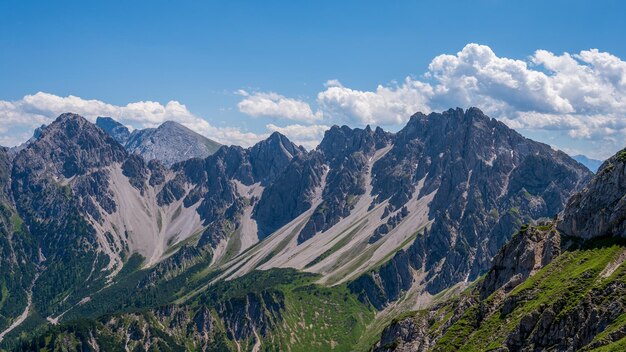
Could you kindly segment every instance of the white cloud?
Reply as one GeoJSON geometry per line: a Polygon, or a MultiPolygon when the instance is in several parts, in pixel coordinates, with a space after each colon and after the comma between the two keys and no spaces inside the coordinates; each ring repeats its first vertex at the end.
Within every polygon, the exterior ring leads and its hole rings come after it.
{"type": "Polygon", "coordinates": [[[624,146],[626,137],[626,62],[610,54],[593,49],[574,54],[565,53],[558,55],[545,50],[538,50],[526,61],[498,57],[488,46],[469,44],[457,55],[440,55],[432,61],[426,76],[432,79],[435,93],[430,105],[440,108],[444,105],[479,106],[492,116],[500,119],[515,129],[552,131],[574,139],[583,139],[596,142],[594,149],[586,152],[595,155],[607,156],[624,146]]]}
{"type": "Polygon", "coordinates": [[[443,54],[433,58],[422,78],[406,77],[403,82],[377,86],[374,90],[360,90],[346,87],[335,78],[324,83],[324,89],[318,93],[316,103],[324,117],[322,121],[329,124],[336,123],[386,125],[402,125],[416,112],[439,111],[458,106],[463,107],[477,106],[489,115],[503,121],[513,128],[530,131],[554,133],[560,146],[567,149],[569,144],[581,145],[580,141],[588,141],[589,149],[583,151],[593,156],[605,157],[626,145],[626,62],[611,54],[592,49],[573,54],[565,53],[558,55],[545,50],[538,50],[527,59],[514,59],[497,56],[490,47],[471,43],[454,55],[443,54]]]}
{"type": "Polygon", "coordinates": [[[315,148],[323,138],[325,131],[329,129],[330,127],[326,125],[305,125],[295,124],[282,127],[273,124],[269,124],[265,127],[271,131],[276,131],[286,136],[296,144],[301,145],[310,150],[315,148]]]}
{"type": "Polygon", "coordinates": [[[238,103],[238,108],[243,113],[255,117],[267,117],[305,122],[321,120],[323,115],[319,111],[314,113],[308,103],[296,99],[288,98],[276,93],[271,92],[267,93],[263,93],[259,92],[250,94],[244,90],[240,90],[236,92],[245,98],[238,103]]]}
{"type": "MultiPolygon", "coordinates": [[[[555,54],[545,50],[538,50],[529,57],[521,59],[500,57],[489,46],[470,44],[454,55],[443,54],[433,58],[425,73],[419,77],[408,76],[402,82],[379,85],[371,90],[362,90],[346,87],[337,79],[328,80],[313,103],[291,98],[272,92],[251,92],[241,89],[234,93],[242,97],[237,106],[241,112],[250,116],[297,123],[281,127],[277,122],[265,125],[268,131],[279,131],[297,142],[310,148],[319,142],[327,125],[338,123],[402,126],[413,113],[446,110],[451,107],[464,107],[477,106],[488,114],[532,136],[549,136],[551,143],[564,149],[577,150],[597,158],[608,156],[626,144],[626,62],[616,56],[594,49],[571,53],[555,54]]],[[[40,92],[15,101],[0,101],[0,144],[14,144],[23,139],[24,132],[50,121],[61,113],[69,111],[78,113],[92,120],[99,115],[110,116],[127,125],[139,128],[156,126],[167,120],[177,121],[207,136],[223,143],[247,146],[267,136],[267,133],[249,133],[230,127],[215,127],[200,117],[193,114],[181,103],[174,101],[163,104],[156,102],[144,101],[118,106],[95,100],[88,100],[73,96],[63,97],[40,92]]]]}
{"type": "Polygon", "coordinates": [[[97,100],[89,100],[74,96],[62,97],[47,93],[39,92],[33,95],[28,95],[17,101],[0,101],[0,125],[4,128],[0,132],[0,144],[10,146],[16,145],[27,140],[33,129],[41,125],[50,123],[59,115],[65,112],[74,112],[94,122],[97,116],[109,116],[126,125],[136,128],[155,127],[168,120],[179,122],[189,128],[221,143],[248,146],[265,137],[267,134],[258,134],[247,132],[231,127],[215,127],[202,118],[195,115],[188,110],[186,106],[176,101],[171,101],[164,105],[160,103],[151,101],[143,101],[131,103],[124,106],[117,106],[97,100]],[[24,131],[29,131],[25,135],[24,131]]]}
{"type": "Polygon", "coordinates": [[[318,94],[317,100],[321,110],[327,115],[345,122],[356,122],[360,124],[374,124],[389,125],[400,124],[407,121],[414,112],[428,110],[428,100],[432,95],[432,88],[427,84],[407,77],[401,85],[384,86],[380,85],[373,91],[364,91],[356,90],[345,87],[337,80],[326,81],[326,89],[318,94]]]}

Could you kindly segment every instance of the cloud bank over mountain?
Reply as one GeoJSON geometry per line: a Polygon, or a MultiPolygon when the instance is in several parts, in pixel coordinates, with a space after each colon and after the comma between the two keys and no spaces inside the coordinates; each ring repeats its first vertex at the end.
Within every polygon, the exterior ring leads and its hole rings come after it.
{"type": "MultiPolygon", "coordinates": [[[[477,106],[516,129],[551,131],[561,132],[571,139],[594,141],[603,148],[594,154],[609,154],[622,147],[626,136],[626,62],[611,54],[594,49],[582,51],[576,54],[564,53],[560,55],[544,50],[538,50],[531,56],[525,59],[514,59],[498,56],[490,47],[473,43],[467,45],[455,55],[439,55],[432,60],[426,72],[419,78],[408,76],[403,82],[381,85],[370,91],[345,87],[337,79],[326,82],[325,89],[318,93],[315,103],[318,115],[323,115],[325,120],[355,124],[392,125],[405,123],[412,113],[437,111],[452,106],[468,107],[477,106]]],[[[313,110],[310,106],[302,106],[302,115],[313,110]]],[[[257,115],[263,107],[259,104],[253,109],[257,115]]],[[[247,109],[253,110],[248,101],[247,109]]]]}
{"type": "Polygon", "coordinates": [[[225,144],[251,145],[274,131],[279,131],[305,147],[312,148],[321,140],[324,130],[333,124],[399,126],[405,123],[413,113],[438,111],[453,106],[465,107],[476,106],[513,128],[531,133],[554,134],[557,138],[546,142],[570,152],[580,152],[596,157],[604,157],[623,147],[626,136],[626,62],[612,54],[593,49],[573,54],[568,53],[558,54],[539,49],[532,55],[522,60],[498,56],[489,46],[470,43],[455,55],[445,54],[435,57],[421,76],[407,76],[403,81],[380,85],[369,91],[344,86],[338,79],[329,79],[313,99],[293,98],[274,92],[240,90],[234,93],[242,97],[236,106],[242,114],[257,119],[265,119],[265,130],[245,131],[238,127],[217,127],[192,112],[183,104],[177,101],[162,103],[150,101],[133,102],[123,106],[113,105],[102,101],[71,96],[63,97],[52,94],[40,92],[15,101],[0,101],[0,145],[16,145],[27,139],[35,128],[50,121],[61,113],[71,111],[93,120],[98,116],[110,116],[133,128],[154,127],[167,120],[176,121],[206,136],[225,144]],[[581,145],[589,146],[582,150],[581,145]]]}

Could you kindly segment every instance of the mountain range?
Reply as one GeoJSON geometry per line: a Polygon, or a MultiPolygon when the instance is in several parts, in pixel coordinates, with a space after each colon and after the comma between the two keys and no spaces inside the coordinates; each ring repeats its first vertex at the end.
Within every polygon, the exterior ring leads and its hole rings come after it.
{"type": "MultiPolygon", "coordinates": [[[[22,350],[65,348],[87,350],[185,350],[398,350],[466,348],[472,340],[498,333],[498,343],[510,349],[555,346],[556,337],[541,345],[528,343],[529,335],[519,333],[513,343],[511,330],[483,330],[501,322],[488,320],[524,285],[567,256],[593,256],[588,247],[601,257],[619,252],[620,243],[603,246],[597,243],[622,235],[623,160],[621,154],[604,163],[597,175],[564,153],[524,137],[474,108],[413,115],[405,127],[394,134],[379,128],[331,127],[316,150],[306,151],[278,132],[249,148],[218,145],[173,122],[154,129],[132,131],[110,118],[99,118],[95,125],[75,114],[63,114],[18,151],[0,150],[0,248],[3,254],[0,269],[0,328],[3,348],[22,350]],[[451,344],[444,344],[456,335],[464,337],[451,344]],[[460,318],[479,311],[467,321],[460,318]]],[[[518,322],[531,310],[527,306],[508,326],[518,322]]],[[[553,291],[550,299],[569,291],[553,291]]],[[[537,298],[525,295],[524,302],[537,298]]]]}

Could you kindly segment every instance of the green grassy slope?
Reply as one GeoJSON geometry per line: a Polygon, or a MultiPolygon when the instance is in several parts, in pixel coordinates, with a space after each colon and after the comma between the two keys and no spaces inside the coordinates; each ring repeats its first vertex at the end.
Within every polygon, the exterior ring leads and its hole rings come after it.
{"type": "MultiPolygon", "coordinates": [[[[471,287],[458,296],[430,309],[413,313],[409,318],[416,325],[423,324],[426,328],[423,334],[430,340],[428,349],[434,351],[486,351],[507,348],[511,350],[526,348],[531,350],[560,349],[566,346],[579,350],[617,351],[626,346],[626,268],[624,262],[626,255],[626,240],[612,238],[593,240],[565,251],[547,265],[506,294],[498,290],[482,301],[479,297],[477,286],[471,287]]],[[[381,349],[390,351],[403,342],[398,340],[381,349]]]]}

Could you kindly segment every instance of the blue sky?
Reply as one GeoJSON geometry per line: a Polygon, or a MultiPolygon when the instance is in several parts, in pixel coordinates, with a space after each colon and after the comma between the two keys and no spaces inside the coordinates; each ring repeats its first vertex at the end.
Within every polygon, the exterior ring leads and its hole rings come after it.
{"type": "Polygon", "coordinates": [[[112,112],[125,123],[136,127],[152,126],[170,117],[224,143],[246,144],[276,129],[311,148],[326,127],[336,123],[360,126],[370,122],[397,131],[415,109],[436,111],[449,107],[475,105],[531,137],[573,153],[580,152],[596,157],[605,157],[626,144],[626,109],[620,102],[626,95],[626,21],[622,21],[626,6],[623,1],[315,1],[210,1],[2,1],[0,10],[0,144],[14,144],[28,136],[34,126],[48,122],[61,108],[71,108],[86,115],[112,112]],[[479,71],[448,73],[450,66],[458,67],[460,62],[475,66],[476,58],[493,55],[479,71]],[[443,54],[457,58],[438,67],[428,68],[443,54]],[[528,64],[524,72],[506,63],[508,59],[528,64]],[[468,78],[478,86],[469,91],[457,83],[468,78]],[[500,72],[513,77],[513,82],[494,82],[500,72]],[[514,90],[502,93],[501,84],[513,85],[514,90]],[[598,101],[600,96],[611,95],[612,101],[598,101]],[[591,83],[584,74],[602,78],[591,83]],[[535,77],[537,73],[545,73],[549,81],[535,77]],[[573,93],[567,85],[583,86],[573,93]],[[536,56],[537,49],[553,54],[536,56]],[[527,99],[534,91],[539,97],[527,99]]]}

